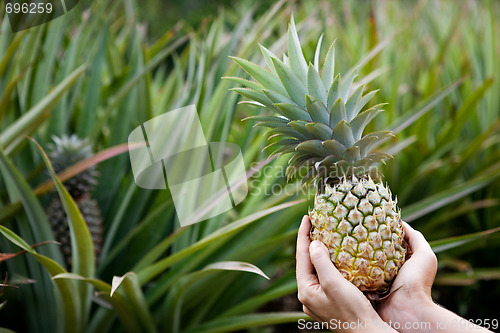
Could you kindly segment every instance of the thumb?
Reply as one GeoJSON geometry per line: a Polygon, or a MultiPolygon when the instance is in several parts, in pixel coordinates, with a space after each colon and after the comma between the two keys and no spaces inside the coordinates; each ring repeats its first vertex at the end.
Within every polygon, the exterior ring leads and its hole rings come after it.
{"type": "Polygon", "coordinates": [[[309,249],[311,262],[315,268],[321,285],[328,284],[332,279],[343,278],[340,273],[335,267],[332,262],[330,258],[329,252],[325,245],[321,242],[315,239],[310,245],[309,249]]]}

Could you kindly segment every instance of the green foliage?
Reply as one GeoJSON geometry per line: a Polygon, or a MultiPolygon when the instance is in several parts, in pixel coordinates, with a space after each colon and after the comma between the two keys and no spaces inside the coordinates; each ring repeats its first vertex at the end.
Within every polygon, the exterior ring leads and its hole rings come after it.
{"type": "MultiPolygon", "coordinates": [[[[192,29],[180,23],[151,43],[137,20],[139,3],[109,0],[93,2],[87,13],[78,11],[34,29],[16,34],[5,32],[0,35],[0,232],[0,253],[27,252],[0,263],[2,280],[8,272],[8,285],[20,280],[33,282],[3,289],[0,325],[19,331],[64,331],[68,327],[87,332],[143,331],[194,332],[228,332],[295,322],[306,315],[297,310],[268,312],[265,304],[295,292],[294,247],[296,228],[311,199],[295,181],[286,183],[286,158],[267,159],[262,149],[268,144],[262,128],[240,120],[258,113],[255,105],[239,102],[238,94],[227,90],[253,85],[243,80],[234,82],[220,78],[246,75],[229,56],[251,59],[262,67],[273,59],[262,59],[259,43],[276,55],[284,52],[287,44],[286,33],[292,10],[297,24],[297,36],[304,47],[305,59],[329,59],[326,70],[347,73],[341,81],[353,79],[356,69],[368,90],[379,89],[366,108],[388,101],[384,111],[366,129],[394,130],[396,138],[378,132],[382,149],[395,156],[381,170],[397,197],[405,219],[425,234],[438,253],[440,264],[437,280],[437,300],[463,315],[488,317],[485,299],[498,297],[498,286],[488,287],[483,280],[500,278],[499,246],[500,106],[500,69],[497,58],[500,24],[495,18],[500,10],[494,1],[442,2],[374,2],[368,6],[356,1],[320,2],[316,5],[277,3],[269,8],[238,7],[220,11],[219,15],[192,29]],[[198,224],[180,228],[169,191],[144,190],[135,185],[125,144],[129,133],[145,121],[165,112],[195,103],[208,141],[228,141],[240,145],[247,168],[252,172],[249,195],[237,208],[198,224]],[[97,163],[100,174],[94,193],[104,216],[105,238],[100,261],[95,264],[88,231],[75,204],[58,180],[46,185],[47,160],[28,135],[46,149],[52,135],[75,134],[92,142],[97,155],[60,173],[62,180],[97,163]],[[44,209],[50,199],[46,192],[54,186],[63,199],[72,230],[75,261],[72,272],[66,272],[57,245],[49,243],[36,249],[29,245],[54,240],[44,209]],[[335,40],[335,56],[316,47],[319,35],[328,46],[335,40]],[[242,263],[256,265],[271,281],[257,275],[257,269],[242,263]]],[[[291,115],[301,112],[283,102],[276,107],[291,115]]],[[[296,52],[286,61],[301,62],[301,54],[296,52]]],[[[297,125],[321,134],[322,129],[297,125]]],[[[310,67],[303,66],[306,77],[310,67]]]]}

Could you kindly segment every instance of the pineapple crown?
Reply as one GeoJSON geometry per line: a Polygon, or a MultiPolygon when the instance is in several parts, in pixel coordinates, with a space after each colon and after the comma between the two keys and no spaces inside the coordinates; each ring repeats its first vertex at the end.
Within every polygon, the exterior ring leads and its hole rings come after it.
{"type": "Polygon", "coordinates": [[[273,114],[252,116],[244,119],[257,121],[256,126],[269,127],[269,139],[277,138],[264,149],[271,151],[269,155],[293,153],[287,169],[287,177],[291,178],[302,168],[308,170],[303,179],[303,184],[315,180],[335,181],[346,175],[362,176],[370,173],[373,166],[392,156],[375,150],[384,140],[394,135],[391,131],[380,131],[363,135],[364,128],[382,110],[383,103],[364,110],[363,109],[377,91],[363,92],[365,84],[355,84],[355,70],[342,78],[334,73],[335,49],[334,43],[330,46],[320,72],[319,58],[323,35],[318,40],[313,63],[307,63],[304,57],[292,16],[288,31],[288,56],[284,54],[282,61],[264,46],[259,45],[268,69],[263,68],[245,59],[233,57],[237,64],[249,74],[255,81],[251,81],[237,77],[227,78],[244,86],[231,89],[252,101],[243,102],[269,109],[273,114]]]}
{"type": "MultiPolygon", "coordinates": [[[[54,144],[49,144],[49,156],[55,172],[58,173],[75,164],[92,156],[93,156],[92,146],[88,141],[80,139],[77,135],[74,134],[70,136],[62,135],[60,138],[55,136],[52,137],[54,144]]],[[[97,183],[98,172],[95,165],[93,165],[77,175],[64,182],[65,187],[73,198],[77,198],[91,191],[97,183]]]]}

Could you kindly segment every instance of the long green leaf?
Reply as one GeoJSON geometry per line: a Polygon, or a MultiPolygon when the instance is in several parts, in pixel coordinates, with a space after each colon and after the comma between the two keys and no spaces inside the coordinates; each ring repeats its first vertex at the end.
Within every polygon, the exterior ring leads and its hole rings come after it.
{"type": "MultiPolygon", "coordinates": [[[[92,278],[95,272],[95,255],[92,240],[87,225],[82,216],[75,202],[66,189],[57,177],[50,161],[40,145],[34,139],[33,141],[37,146],[54,182],[65,211],[68,221],[71,238],[72,264],[74,272],[85,277],[92,278]]],[[[79,289],[82,306],[82,319],[87,320],[89,314],[91,297],[91,290],[87,284],[80,284],[79,289]]]]}
{"type": "MultiPolygon", "coordinates": [[[[73,281],[57,281],[56,284],[58,290],[61,296],[64,306],[64,326],[63,331],[83,332],[82,327],[81,304],[77,288],[73,281]]],[[[38,253],[34,250],[20,237],[12,231],[4,226],[0,226],[0,232],[13,243],[34,256],[47,270],[51,276],[67,273],[66,270],[57,263],[51,259],[38,253]]]]}
{"type": "Polygon", "coordinates": [[[486,236],[500,231],[500,227],[480,232],[459,236],[429,242],[432,248],[435,253],[439,253],[462,245],[469,242],[479,239],[486,236]]]}
{"type": "Polygon", "coordinates": [[[432,195],[418,202],[403,208],[402,210],[403,214],[403,219],[407,221],[412,221],[428,214],[473,192],[491,183],[495,179],[499,177],[498,169],[494,169],[486,174],[477,177],[461,184],[432,195]]]}
{"type": "Polygon", "coordinates": [[[292,206],[302,202],[302,200],[285,203],[250,215],[240,219],[220,229],[192,245],[168,257],[137,272],[141,285],[149,281],[166,269],[175,263],[216,241],[223,237],[227,237],[235,233],[247,225],[265,216],[275,212],[292,206]]]}
{"type": "Polygon", "coordinates": [[[15,122],[6,129],[0,133],[0,146],[5,148],[16,140],[17,138],[27,134],[28,130],[34,126],[32,125],[40,125],[41,121],[58,102],[71,87],[75,84],[85,71],[86,67],[87,66],[83,65],[76,69],[66,78],[59,84],[44,98],[15,122]]]}
{"type": "Polygon", "coordinates": [[[462,80],[457,81],[442,90],[435,93],[422,102],[414,108],[406,112],[404,116],[403,116],[390,126],[392,131],[395,133],[398,133],[402,131],[412,124],[435,106],[456,89],[462,82],[462,80]]]}
{"type": "Polygon", "coordinates": [[[98,291],[98,297],[103,299],[113,307],[123,324],[125,330],[130,333],[141,332],[141,326],[134,310],[128,299],[124,296],[122,292],[114,293],[111,297],[112,286],[105,282],[94,278],[87,278],[77,274],[71,273],[63,273],[53,276],[54,281],[68,281],[73,282],[73,280],[78,280],[94,286],[98,291]]]}
{"type": "MultiPolygon", "coordinates": [[[[31,230],[35,237],[35,241],[38,242],[53,240],[52,232],[44,211],[39,201],[37,200],[29,186],[11,161],[4,153],[0,147],[0,167],[4,176],[8,178],[12,182],[16,189],[21,200],[20,205],[15,205],[16,209],[24,208],[30,223],[31,230]]],[[[59,250],[52,247],[48,247],[41,252],[50,256],[58,262],[62,262],[62,257],[59,250]]],[[[8,217],[12,212],[6,212],[8,217]]]]}
{"type": "Polygon", "coordinates": [[[297,323],[299,320],[310,321],[311,319],[301,312],[281,312],[279,313],[273,313],[251,314],[217,319],[184,332],[185,333],[216,333],[231,332],[256,327],[262,327],[279,324],[288,323],[297,323]]]}

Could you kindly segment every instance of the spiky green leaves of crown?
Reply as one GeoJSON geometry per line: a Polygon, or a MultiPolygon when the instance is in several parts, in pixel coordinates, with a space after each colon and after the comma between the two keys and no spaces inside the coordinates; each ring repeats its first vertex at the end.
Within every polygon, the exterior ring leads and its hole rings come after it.
{"type": "MultiPolygon", "coordinates": [[[[58,173],[73,165],[94,155],[90,144],[87,140],[83,140],[74,135],[68,136],[64,134],[61,138],[54,136],[52,137],[54,144],[49,145],[49,156],[55,172],[58,173]]],[[[98,172],[95,166],[91,166],[84,171],[64,182],[65,187],[73,198],[77,198],[91,191],[97,182],[98,172]]]]}
{"type": "Polygon", "coordinates": [[[330,46],[320,72],[319,57],[321,51],[322,35],[318,41],[313,64],[305,60],[292,16],[288,31],[288,55],[283,55],[283,61],[262,45],[260,48],[268,69],[263,68],[247,60],[239,58],[233,58],[255,81],[234,77],[228,78],[245,87],[231,89],[252,101],[247,102],[273,111],[271,115],[259,115],[245,118],[256,121],[258,125],[268,127],[270,138],[277,138],[266,147],[271,155],[293,153],[287,170],[288,178],[304,167],[308,170],[304,177],[303,182],[321,179],[336,179],[346,175],[362,176],[370,172],[371,167],[391,156],[375,150],[384,140],[393,135],[390,131],[381,131],[362,135],[366,126],[381,110],[382,104],[363,110],[377,91],[372,91],[364,94],[364,84],[356,84],[354,70],[341,79],[340,74],[334,75],[335,52],[334,43],[330,46]]]}

